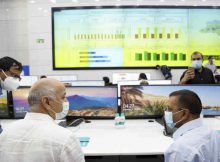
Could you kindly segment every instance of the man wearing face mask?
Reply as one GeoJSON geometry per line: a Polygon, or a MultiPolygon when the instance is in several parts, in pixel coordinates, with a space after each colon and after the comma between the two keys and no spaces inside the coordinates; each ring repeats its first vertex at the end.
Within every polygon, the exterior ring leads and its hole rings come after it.
{"type": "Polygon", "coordinates": [[[28,162],[37,162],[35,161],[44,162],[83,162],[85,161],[83,153],[78,139],[74,135],[71,131],[56,124],[55,119],[60,119],[64,118],[67,114],[69,109],[69,104],[66,98],[65,86],[60,82],[54,79],[43,78],[45,79],[41,79],[34,84],[30,90],[28,98],[28,102],[30,106],[30,112],[27,113],[24,119],[15,122],[8,126],[6,130],[1,134],[0,139],[0,152],[1,162],[17,161],[28,162]]]}
{"type": "Polygon", "coordinates": [[[208,127],[203,125],[202,118],[201,120],[200,115],[202,108],[202,104],[200,99],[197,94],[189,90],[180,90],[173,92],[169,95],[168,108],[165,112],[165,121],[168,127],[172,129],[176,128],[177,130],[174,132],[173,137],[174,141],[166,151],[165,154],[165,162],[220,162],[220,135],[216,131],[212,130],[208,127]]]}
{"type": "MultiPolygon", "coordinates": [[[[16,60],[12,58],[8,57],[2,57],[4,58],[0,58],[0,96],[2,93],[2,89],[9,91],[12,91],[18,88],[19,87],[20,75],[22,71],[22,64],[16,60]]],[[[2,131],[1,125],[0,124],[0,134],[2,131]]]]}
{"type": "Polygon", "coordinates": [[[182,75],[180,79],[180,84],[214,84],[215,82],[215,80],[213,74],[211,70],[202,66],[203,58],[203,57],[202,53],[196,51],[196,52],[193,53],[191,57],[192,61],[192,67],[189,67],[182,75]]]}

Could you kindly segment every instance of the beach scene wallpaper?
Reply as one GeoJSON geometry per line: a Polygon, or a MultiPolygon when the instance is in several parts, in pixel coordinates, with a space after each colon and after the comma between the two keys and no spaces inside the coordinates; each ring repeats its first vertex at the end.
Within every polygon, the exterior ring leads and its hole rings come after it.
{"type": "Polygon", "coordinates": [[[136,86],[132,85],[134,86],[122,86],[121,89],[121,107],[126,116],[153,116],[162,115],[168,104],[169,95],[171,92],[183,89],[187,89],[193,91],[198,94],[202,102],[203,110],[202,110],[204,115],[220,115],[220,86],[187,86],[189,85],[183,86],[176,85],[150,86],[136,86]]]}

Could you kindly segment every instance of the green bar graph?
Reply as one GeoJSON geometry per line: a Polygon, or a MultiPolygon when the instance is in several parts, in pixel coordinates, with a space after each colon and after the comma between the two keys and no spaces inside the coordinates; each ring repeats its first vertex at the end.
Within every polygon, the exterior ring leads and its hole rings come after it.
{"type": "Polygon", "coordinates": [[[157,38],[158,36],[158,28],[156,26],[154,29],[154,37],[157,38]]]}
{"type": "Polygon", "coordinates": [[[144,54],[144,60],[151,60],[151,53],[149,53],[145,51],[144,54]]]}
{"type": "Polygon", "coordinates": [[[179,60],[184,61],[186,60],[186,54],[182,53],[180,53],[179,56],[179,60]]]}
{"type": "Polygon", "coordinates": [[[136,53],[135,56],[135,61],[142,61],[142,53],[136,53]]]}
{"type": "Polygon", "coordinates": [[[171,52],[171,60],[176,61],[177,59],[177,54],[173,52],[171,52]]]}
{"type": "Polygon", "coordinates": [[[156,53],[153,53],[153,60],[155,61],[159,61],[160,59],[160,55],[156,53]]]}
{"type": "Polygon", "coordinates": [[[163,52],[162,55],[162,60],[168,60],[168,53],[163,52]]]}

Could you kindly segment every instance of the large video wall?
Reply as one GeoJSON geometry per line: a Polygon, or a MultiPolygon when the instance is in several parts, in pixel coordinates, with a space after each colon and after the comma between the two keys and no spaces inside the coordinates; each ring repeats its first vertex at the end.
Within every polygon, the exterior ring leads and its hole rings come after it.
{"type": "Polygon", "coordinates": [[[165,8],[123,7],[118,8],[108,7],[105,8],[52,8],[53,52],[53,63],[54,69],[83,69],[122,68],[151,68],[157,65],[167,65],[171,67],[185,67],[189,66],[191,62],[190,57],[192,52],[199,51],[205,55],[205,61],[209,55],[213,55],[216,60],[216,64],[220,67],[220,9],[215,8],[165,8]]]}

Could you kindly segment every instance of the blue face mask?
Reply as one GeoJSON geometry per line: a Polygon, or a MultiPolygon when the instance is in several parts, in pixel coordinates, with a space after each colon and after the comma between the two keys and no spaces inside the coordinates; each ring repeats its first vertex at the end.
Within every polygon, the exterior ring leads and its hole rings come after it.
{"type": "Polygon", "coordinates": [[[178,123],[182,120],[180,120],[175,123],[174,123],[173,119],[173,115],[174,115],[182,111],[184,111],[184,109],[181,110],[175,113],[173,113],[169,111],[165,111],[164,115],[165,121],[167,125],[169,128],[174,129],[177,123],[178,123]]]}

